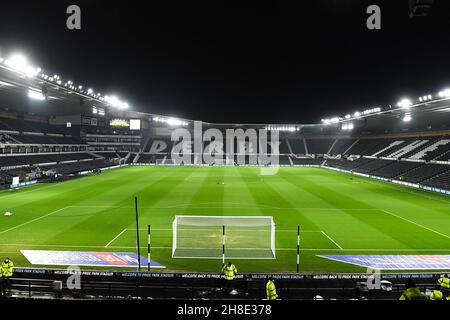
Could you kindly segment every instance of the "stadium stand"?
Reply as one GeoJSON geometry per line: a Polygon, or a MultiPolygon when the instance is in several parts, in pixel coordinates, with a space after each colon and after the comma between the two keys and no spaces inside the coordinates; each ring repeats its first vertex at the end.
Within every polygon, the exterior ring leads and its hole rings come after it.
{"type": "Polygon", "coordinates": [[[298,158],[292,157],[292,161],[294,166],[318,166],[322,164],[325,160],[324,159],[320,159],[302,158],[298,158]]]}
{"type": "Polygon", "coordinates": [[[337,139],[333,145],[333,146],[330,152],[328,153],[331,155],[340,155],[345,154],[348,149],[357,141],[353,139],[337,139]]]}
{"type": "Polygon", "coordinates": [[[450,165],[434,164],[430,163],[425,165],[420,166],[409,172],[403,174],[404,180],[410,182],[415,183],[419,183],[425,180],[430,179],[450,170],[450,165]]]}
{"type": "Polygon", "coordinates": [[[293,139],[293,138],[288,140],[291,147],[292,151],[293,154],[302,155],[306,155],[305,144],[304,139],[293,139]]]}
{"type": "Polygon", "coordinates": [[[388,147],[392,142],[388,140],[382,139],[360,139],[351,149],[347,154],[354,155],[369,155],[371,156],[384,149],[388,147]]]}
{"type": "Polygon", "coordinates": [[[390,164],[379,169],[371,172],[373,174],[381,177],[390,178],[401,176],[406,173],[423,165],[422,164],[422,163],[403,161],[397,161],[390,163],[390,164]]]}
{"type": "Polygon", "coordinates": [[[438,188],[440,188],[450,190],[450,174],[449,170],[446,170],[446,171],[433,177],[428,179],[428,180],[422,182],[422,184],[433,187],[438,188]]]}
{"type": "Polygon", "coordinates": [[[285,155],[280,155],[279,158],[279,164],[282,165],[291,165],[291,161],[289,156],[285,155]]]}
{"type": "Polygon", "coordinates": [[[307,148],[309,154],[328,154],[328,152],[333,144],[335,140],[331,139],[306,139],[307,148]]]}

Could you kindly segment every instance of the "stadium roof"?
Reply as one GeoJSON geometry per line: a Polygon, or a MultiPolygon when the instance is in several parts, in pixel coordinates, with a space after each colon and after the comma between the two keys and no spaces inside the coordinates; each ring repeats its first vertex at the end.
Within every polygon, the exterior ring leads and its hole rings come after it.
{"type": "MultiPolygon", "coordinates": [[[[93,106],[105,109],[108,116],[113,117],[120,116],[129,118],[164,119],[172,119],[168,116],[158,115],[148,113],[142,113],[115,107],[103,97],[92,92],[88,92],[86,88],[80,89],[76,86],[59,81],[49,77],[44,78],[43,73],[33,76],[28,76],[0,63],[0,108],[4,110],[26,114],[35,114],[43,116],[49,116],[83,114],[91,115],[93,106]],[[48,96],[45,100],[39,99],[44,92],[48,96]],[[36,99],[30,98],[30,94],[36,94],[36,99]]],[[[273,130],[292,131],[309,128],[351,131],[353,129],[361,131],[380,132],[416,131],[425,130],[449,130],[448,117],[450,113],[450,90],[442,90],[439,94],[422,96],[412,102],[408,99],[403,99],[398,105],[381,108],[374,108],[341,117],[336,116],[329,119],[323,119],[321,124],[299,124],[294,121],[290,124],[213,124],[220,126],[236,126],[249,125],[268,128],[273,130]]],[[[193,120],[180,119],[184,124],[193,120]]]]}

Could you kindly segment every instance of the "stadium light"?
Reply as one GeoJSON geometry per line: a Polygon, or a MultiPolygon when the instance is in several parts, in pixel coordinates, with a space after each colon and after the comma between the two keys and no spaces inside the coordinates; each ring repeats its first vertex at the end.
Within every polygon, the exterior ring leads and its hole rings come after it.
{"type": "Polygon", "coordinates": [[[113,107],[115,107],[121,109],[128,109],[128,107],[129,107],[127,103],[122,101],[118,98],[115,96],[105,96],[105,101],[110,105],[113,107]]]}
{"type": "Polygon", "coordinates": [[[412,106],[412,102],[409,99],[405,98],[403,99],[397,103],[397,106],[403,108],[407,109],[411,107],[412,106]]]}
{"type": "Polygon", "coordinates": [[[342,125],[342,130],[347,131],[349,131],[353,130],[354,126],[353,123],[346,123],[342,125]]]}
{"type": "Polygon", "coordinates": [[[403,122],[410,122],[412,119],[411,115],[408,113],[407,114],[406,113],[402,119],[403,122]]]}
{"type": "Polygon", "coordinates": [[[33,66],[29,65],[27,60],[24,55],[18,54],[14,54],[9,58],[5,60],[5,64],[10,68],[15,71],[23,74],[28,77],[33,77],[37,75],[41,70],[40,68],[37,68],[33,66]]]}
{"type": "Polygon", "coordinates": [[[188,124],[188,122],[180,120],[181,119],[171,118],[166,118],[158,117],[154,117],[153,120],[154,121],[156,122],[165,123],[172,126],[187,126],[188,124]]]}
{"type": "Polygon", "coordinates": [[[30,99],[42,101],[45,100],[45,96],[40,92],[35,90],[29,89],[28,94],[28,96],[30,99]]]}
{"type": "Polygon", "coordinates": [[[438,93],[439,97],[444,98],[450,97],[450,89],[446,89],[442,91],[441,91],[438,93]]]}

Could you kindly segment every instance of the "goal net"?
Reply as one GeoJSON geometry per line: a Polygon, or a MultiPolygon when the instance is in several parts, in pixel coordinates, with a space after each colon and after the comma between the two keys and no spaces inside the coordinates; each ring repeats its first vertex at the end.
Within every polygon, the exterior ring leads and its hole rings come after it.
{"type": "Polygon", "coordinates": [[[221,259],[224,255],[226,259],[275,259],[275,224],[272,216],[196,216],[176,215],[173,224],[173,235],[172,258],[188,258],[221,259]]]}

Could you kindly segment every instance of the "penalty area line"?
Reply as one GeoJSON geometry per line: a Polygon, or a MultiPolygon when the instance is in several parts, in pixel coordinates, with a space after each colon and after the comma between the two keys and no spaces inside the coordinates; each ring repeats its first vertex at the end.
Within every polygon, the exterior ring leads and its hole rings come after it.
{"type": "Polygon", "coordinates": [[[444,237],[448,239],[450,239],[450,236],[444,234],[427,227],[415,222],[390,212],[386,210],[382,210],[382,212],[403,220],[410,223],[427,230],[444,237]]]}
{"type": "Polygon", "coordinates": [[[120,232],[120,233],[104,246],[105,248],[109,247],[110,243],[111,244],[117,239],[124,233],[129,229],[126,228],[124,229],[120,232]]]}
{"type": "Polygon", "coordinates": [[[339,244],[328,235],[323,231],[320,232],[326,237],[341,250],[344,250],[339,244]]]}
{"type": "Polygon", "coordinates": [[[70,206],[65,206],[67,207],[64,207],[49,213],[39,217],[26,222],[15,226],[5,230],[1,231],[0,230],[0,234],[4,234],[5,233],[16,229],[29,224],[35,222],[39,220],[47,217],[64,210],[68,208],[70,208],[70,206]]]}

